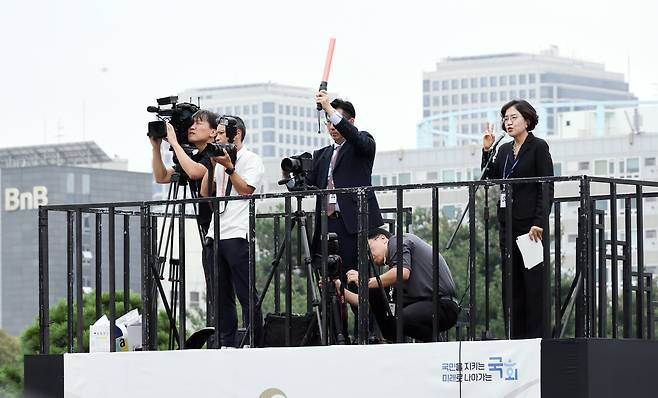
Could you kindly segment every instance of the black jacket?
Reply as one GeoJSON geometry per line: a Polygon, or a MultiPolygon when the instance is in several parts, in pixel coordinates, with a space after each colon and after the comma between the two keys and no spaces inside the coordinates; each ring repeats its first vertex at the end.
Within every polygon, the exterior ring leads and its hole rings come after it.
{"type": "MultiPolygon", "coordinates": [[[[358,130],[355,126],[345,119],[334,126],[346,140],[338,153],[333,172],[334,188],[371,186],[371,178],[376,149],[374,138],[367,132],[358,130]]],[[[327,189],[327,177],[330,163],[333,152],[333,144],[313,152],[313,168],[307,177],[307,183],[322,189],[327,189]]],[[[358,204],[357,194],[338,194],[337,200],[343,221],[348,232],[354,234],[358,229],[358,220],[357,216],[358,204]]],[[[381,226],[383,222],[376,197],[373,192],[368,192],[369,228],[381,226]]],[[[316,236],[319,229],[321,199],[318,195],[316,203],[316,236]]]]}
{"type": "MultiPolygon", "coordinates": [[[[501,145],[495,159],[485,177],[492,179],[538,177],[545,176],[553,176],[553,164],[548,145],[544,140],[536,137],[531,133],[529,133],[521,148],[517,157],[518,162],[512,170],[512,166],[516,161],[513,154],[513,141],[501,145]],[[502,175],[506,171],[507,175],[502,175]]],[[[538,183],[527,183],[523,184],[512,184],[512,212],[514,220],[531,221],[534,226],[543,226],[546,213],[550,214],[550,208],[544,209],[542,198],[542,186],[538,183]]],[[[489,153],[483,151],[481,168],[485,166],[489,153]]],[[[552,205],[553,191],[553,185],[550,184],[549,198],[552,205]]],[[[499,208],[499,220],[504,220],[504,211],[499,208]]]]}

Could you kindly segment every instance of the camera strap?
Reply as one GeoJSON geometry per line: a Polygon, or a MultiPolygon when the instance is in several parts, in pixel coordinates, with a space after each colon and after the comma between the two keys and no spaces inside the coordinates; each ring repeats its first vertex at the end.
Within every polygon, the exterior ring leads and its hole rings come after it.
{"type": "MultiPolygon", "coordinates": [[[[225,192],[223,196],[227,197],[231,195],[232,187],[232,181],[229,175],[225,173],[225,177],[226,175],[228,179],[225,192]]],[[[228,203],[229,202],[225,202],[225,206],[223,210],[220,211],[220,214],[224,213],[226,210],[228,203]]],[[[233,165],[234,171],[236,167],[238,159],[236,159],[233,165]]]]}

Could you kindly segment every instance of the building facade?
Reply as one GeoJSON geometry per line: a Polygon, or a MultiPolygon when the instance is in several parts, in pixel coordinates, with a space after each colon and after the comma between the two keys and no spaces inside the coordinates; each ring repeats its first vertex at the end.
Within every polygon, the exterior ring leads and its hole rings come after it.
{"type": "MultiPolygon", "coordinates": [[[[149,200],[152,196],[151,174],[98,168],[99,163],[109,162],[109,158],[94,143],[74,143],[38,147],[4,148],[0,151],[0,190],[2,194],[2,206],[0,216],[0,327],[13,335],[17,335],[38,316],[38,206],[48,204],[94,203],[149,200]],[[40,154],[46,150],[53,156],[40,154]]],[[[62,212],[51,212],[49,219],[49,238],[50,304],[66,297],[67,251],[67,227],[66,214],[62,212]]],[[[85,290],[95,288],[95,215],[83,215],[82,222],[83,285],[85,290]]],[[[130,287],[136,292],[140,291],[140,237],[139,218],[134,216],[130,223],[130,287]]],[[[103,289],[107,292],[108,259],[107,216],[102,217],[104,236],[102,254],[102,263],[104,278],[103,289]]],[[[118,216],[116,220],[116,233],[115,237],[117,253],[123,253],[123,216],[118,216]]],[[[123,272],[123,256],[118,254],[116,258],[116,272],[117,290],[122,290],[123,272]]]]}
{"type": "MultiPolygon", "coordinates": [[[[498,114],[501,105],[512,99],[526,99],[537,107],[540,114],[540,133],[549,136],[555,134],[556,114],[564,111],[583,110],[577,103],[601,101],[623,101],[635,99],[621,73],[606,71],[603,64],[559,56],[558,48],[554,47],[539,54],[514,53],[445,58],[436,64],[436,70],[423,73],[423,118],[444,114],[452,116],[433,120],[432,127],[440,131],[452,131],[460,135],[461,141],[472,134],[480,134],[485,128],[488,121],[501,119],[498,114]],[[544,108],[542,104],[553,104],[544,108]],[[562,103],[566,106],[555,105],[562,103]]],[[[447,144],[441,135],[430,142],[425,141],[424,146],[447,144]]]]}
{"type": "Polygon", "coordinates": [[[279,159],[321,147],[329,144],[329,138],[327,134],[318,134],[318,128],[324,133],[324,113],[321,114],[320,126],[318,126],[318,112],[315,107],[314,95],[318,90],[314,89],[271,83],[241,85],[192,89],[179,93],[180,100],[190,100],[200,103],[202,108],[211,110],[220,115],[235,115],[243,118],[247,130],[245,145],[265,159],[275,158],[279,159]]]}

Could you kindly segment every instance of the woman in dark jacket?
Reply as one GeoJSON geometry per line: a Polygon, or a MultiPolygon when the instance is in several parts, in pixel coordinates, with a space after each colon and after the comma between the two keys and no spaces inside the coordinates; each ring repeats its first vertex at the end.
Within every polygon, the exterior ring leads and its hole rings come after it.
{"type": "MultiPolygon", "coordinates": [[[[551,208],[544,208],[542,197],[542,186],[538,183],[525,183],[512,185],[512,203],[507,204],[502,194],[498,206],[498,217],[500,228],[500,245],[503,262],[506,256],[506,229],[505,220],[506,204],[512,207],[512,237],[513,241],[512,264],[512,281],[503,280],[503,300],[504,304],[506,288],[512,288],[511,338],[533,338],[542,336],[542,277],[543,263],[527,270],[516,242],[516,238],[527,233],[533,241],[543,240],[544,218],[551,208]]],[[[525,178],[553,175],[553,164],[547,143],[531,133],[539,120],[534,108],[526,100],[512,100],[501,108],[502,128],[514,140],[500,146],[485,176],[491,179],[525,178]]],[[[495,139],[491,125],[484,134],[482,164],[483,169],[495,139]]],[[[553,194],[551,185],[550,199],[553,194]]]]}

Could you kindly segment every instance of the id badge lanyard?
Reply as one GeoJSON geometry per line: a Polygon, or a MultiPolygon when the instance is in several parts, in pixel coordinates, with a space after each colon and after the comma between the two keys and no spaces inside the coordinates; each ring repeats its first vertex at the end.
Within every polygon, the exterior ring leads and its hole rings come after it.
{"type": "MultiPolygon", "coordinates": [[[[513,174],[514,170],[518,163],[520,159],[520,155],[511,166],[509,173],[507,169],[509,158],[509,153],[506,157],[504,166],[503,175],[503,179],[507,179],[513,174]]],[[[500,208],[505,208],[506,206],[506,197],[507,185],[504,185],[504,188],[500,196],[500,208]]]]}

